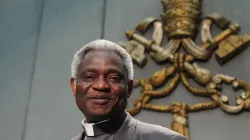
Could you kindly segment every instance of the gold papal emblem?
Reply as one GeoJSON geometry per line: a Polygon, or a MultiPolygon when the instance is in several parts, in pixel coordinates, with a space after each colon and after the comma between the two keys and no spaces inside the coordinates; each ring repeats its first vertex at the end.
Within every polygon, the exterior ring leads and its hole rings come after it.
{"type": "Polygon", "coordinates": [[[164,112],[168,112],[172,113],[173,119],[171,129],[186,136],[187,140],[190,140],[188,129],[188,123],[187,116],[189,112],[193,112],[220,107],[224,111],[230,114],[235,114],[245,110],[250,109],[250,87],[248,83],[231,76],[223,74],[213,74],[209,70],[198,65],[195,61],[201,61],[205,62],[209,60],[214,51],[216,54],[216,59],[221,65],[226,63],[246,47],[250,41],[250,36],[246,34],[238,35],[240,26],[236,23],[232,23],[226,18],[215,13],[202,18],[201,4],[202,0],[163,0],[162,4],[164,8],[163,13],[161,13],[161,20],[153,17],[148,17],[136,26],[135,30],[126,30],[126,36],[130,39],[126,42],[118,42],[132,57],[134,64],[140,67],[146,65],[147,59],[144,53],[148,53],[157,64],[168,63],[172,64],[163,68],[150,75],[148,79],[137,79],[134,86],[135,87],[141,86],[141,94],[140,98],[134,101],[134,107],[126,110],[132,115],[136,115],[143,109],[164,112]],[[182,102],[174,102],[170,105],[159,105],[151,104],[150,101],[155,98],[164,97],[170,94],[180,82],[192,93],[197,96],[203,96],[211,99],[211,102],[204,102],[190,105],[182,102]],[[230,105],[228,102],[228,97],[222,93],[222,84],[231,84],[234,89],[243,89],[242,95],[236,97],[236,105],[230,105]],[[222,30],[218,35],[212,36],[210,27],[214,24],[222,30]],[[193,79],[198,83],[203,86],[203,89],[199,89],[192,86],[189,82],[189,78],[193,79]],[[153,28],[152,39],[146,39],[143,35],[149,28],[153,28]],[[198,46],[194,40],[200,30],[202,43],[198,46]],[[168,44],[162,44],[164,34],[168,40],[168,44]],[[183,47],[186,53],[179,52],[179,47],[183,47]],[[157,89],[162,86],[166,86],[162,89],[157,89]]]}

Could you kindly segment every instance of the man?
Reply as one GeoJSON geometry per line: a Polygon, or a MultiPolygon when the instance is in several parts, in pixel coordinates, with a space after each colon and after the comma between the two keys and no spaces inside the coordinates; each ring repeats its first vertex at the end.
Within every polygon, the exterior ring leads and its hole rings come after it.
{"type": "Polygon", "coordinates": [[[82,134],[72,139],[73,140],[185,140],[185,138],[177,133],[169,129],[156,125],[145,123],[135,119],[125,110],[127,104],[127,100],[130,96],[133,88],[133,64],[130,55],[121,47],[115,43],[105,40],[96,40],[82,47],[74,56],[71,67],[72,77],[70,83],[77,105],[85,117],[82,122],[82,125],[84,130],[82,134]]]}

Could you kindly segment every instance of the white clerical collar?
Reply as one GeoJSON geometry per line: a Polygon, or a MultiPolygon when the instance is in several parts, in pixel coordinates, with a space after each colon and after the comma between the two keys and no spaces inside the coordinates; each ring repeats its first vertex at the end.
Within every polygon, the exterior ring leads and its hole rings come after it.
{"type": "Polygon", "coordinates": [[[83,119],[82,122],[82,127],[83,125],[85,135],[90,137],[101,136],[99,135],[109,134],[111,135],[117,132],[122,125],[123,123],[129,115],[126,113],[124,117],[125,118],[115,118],[109,119],[95,123],[86,123],[86,119],[83,119]]]}
{"type": "Polygon", "coordinates": [[[82,124],[85,130],[86,135],[89,136],[95,136],[94,127],[95,125],[103,123],[108,121],[111,119],[100,121],[101,122],[92,123],[88,123],[84,122],[87,120],[85,119],[83,119],[82,122],[82,124]]]}

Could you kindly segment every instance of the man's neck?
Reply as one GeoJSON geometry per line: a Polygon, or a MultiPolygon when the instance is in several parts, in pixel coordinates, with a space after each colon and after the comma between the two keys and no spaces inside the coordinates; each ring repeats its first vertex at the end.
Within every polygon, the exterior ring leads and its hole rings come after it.
{"type": "Polygon", "coordinates": [[[101,122],[112,119],[118,120],[122,119],[120,120],[124,120],[126,117],[126,113],[125,111],[118,113],[115,113],[115,115],[109,116],[93,116],[87,117],[87,115],[84,121],[84,123],[90,123],[88,124],[92,123],[95,124],[101,122]]]}

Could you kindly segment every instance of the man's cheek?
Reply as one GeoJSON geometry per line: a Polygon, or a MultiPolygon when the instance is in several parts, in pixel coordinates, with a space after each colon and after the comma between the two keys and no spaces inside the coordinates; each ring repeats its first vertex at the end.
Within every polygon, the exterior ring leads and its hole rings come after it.
{"type": "Polygon", "coordinates": [[[77,94],[76,95],[76,100],[78,105],[81,106],[85,106],[86,102],[84,97],[85,96],[79,93],[77,94]]]}
{"type": "Polygon", "coordinates": [[[117,94],[118,95],[122,94],[126,94],[127,90],[128,92],[128,87],[127,89],[125,85],[119,85],[121,86],[116,86],[112,87],[113,93],[117,94]]]}
{"type": "Polygon", "coordinates": [[[86,88],[79,86],[77,87],[76,88],[76,95],[81,96],[85,96],[85,95],[87,92],[86,88]]]}

